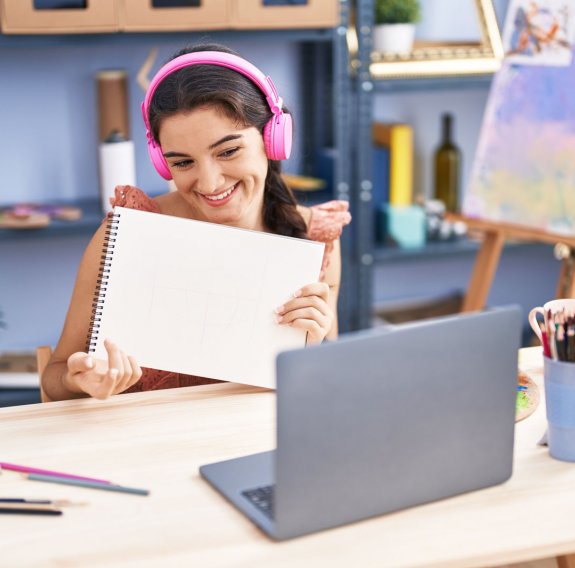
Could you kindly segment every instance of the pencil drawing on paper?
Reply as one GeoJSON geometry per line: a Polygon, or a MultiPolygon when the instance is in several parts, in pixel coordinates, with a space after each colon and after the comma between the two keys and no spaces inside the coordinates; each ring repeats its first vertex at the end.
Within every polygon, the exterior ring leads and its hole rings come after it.
{"type": "MultiPolygon", "coordinates": [[[[193,344],[197,349],[215,349],[224,344],[229,349],[231,345],[240,344],[253,335],[255,319],[258,309],[260,290],[256,287],[243,286],[239,289],[228,281],[221,284],[210,283],[210,276],[206,274],[202,282],[190,282],[187,287],[161,286],[157,284],[152,288],[148,313],[148,321],[161,325],[166,336],[176,343],[182,342],[182,347],[193,344]]],[[[261,279],[261,270],[251,271],[251,278],[261,279]]]]}

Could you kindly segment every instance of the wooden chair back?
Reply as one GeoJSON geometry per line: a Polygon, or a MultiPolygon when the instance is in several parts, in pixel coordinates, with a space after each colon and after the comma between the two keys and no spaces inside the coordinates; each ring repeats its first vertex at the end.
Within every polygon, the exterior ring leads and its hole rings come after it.
{"type": "Polygon", "coordinates": [[[40,380],[40,390],[41,398],[42,402],[49,402],[50,400],[47,396],[42,387],[41,382],[41,378],[44,371],[50,359],[52,354],[52,350],[50,346],[39,346],[36,350],[36,357],[38,373],[40,380]]]}

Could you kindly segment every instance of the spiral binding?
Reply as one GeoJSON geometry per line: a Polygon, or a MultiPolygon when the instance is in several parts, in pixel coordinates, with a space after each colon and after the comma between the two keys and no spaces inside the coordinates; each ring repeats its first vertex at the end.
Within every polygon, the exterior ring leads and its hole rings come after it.
{"type": "Polygon", "coordinates": [[[104,240],[104,244],[92,306],[92,311],[86,344],[86,351],[89,353],[95,353],[99,333],[102,314],[102,310],[104,305],[111,268],[115,245],[117,239],[118,227],[121,215],[115,212],[110,214],[107,223],[104,240]]]}

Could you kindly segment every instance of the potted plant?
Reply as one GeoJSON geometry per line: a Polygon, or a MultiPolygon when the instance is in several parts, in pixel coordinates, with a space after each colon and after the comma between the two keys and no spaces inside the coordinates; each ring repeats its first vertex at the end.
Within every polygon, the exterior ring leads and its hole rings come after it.
{"type": "Polygon", "coordinates": [[[375,0],[375,8],[374,47],[376,51],[392,53],[408,53],[412,50],[415,33],[415,24],[420,18],[420,0],[375,0]]]}

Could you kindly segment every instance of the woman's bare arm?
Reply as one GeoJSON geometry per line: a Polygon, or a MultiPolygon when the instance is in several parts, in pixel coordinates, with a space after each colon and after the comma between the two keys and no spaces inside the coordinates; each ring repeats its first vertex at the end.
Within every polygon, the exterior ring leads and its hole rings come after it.
{"type": "Polygon", "coordinates": [[[103,224],[94,235],[87,247],[82,258],[61,337],[49,362],[41,377],[43,395],[44,401],[51,401],[90,396],[104,398],[128,388],[141,377],[141,370],[133,358],[126,356],[112,341],[105,342],[109,360],[97,360],[87,353],[87,341],[93,309],[94,294],[96,289],[107,225],[103,224]]]}

